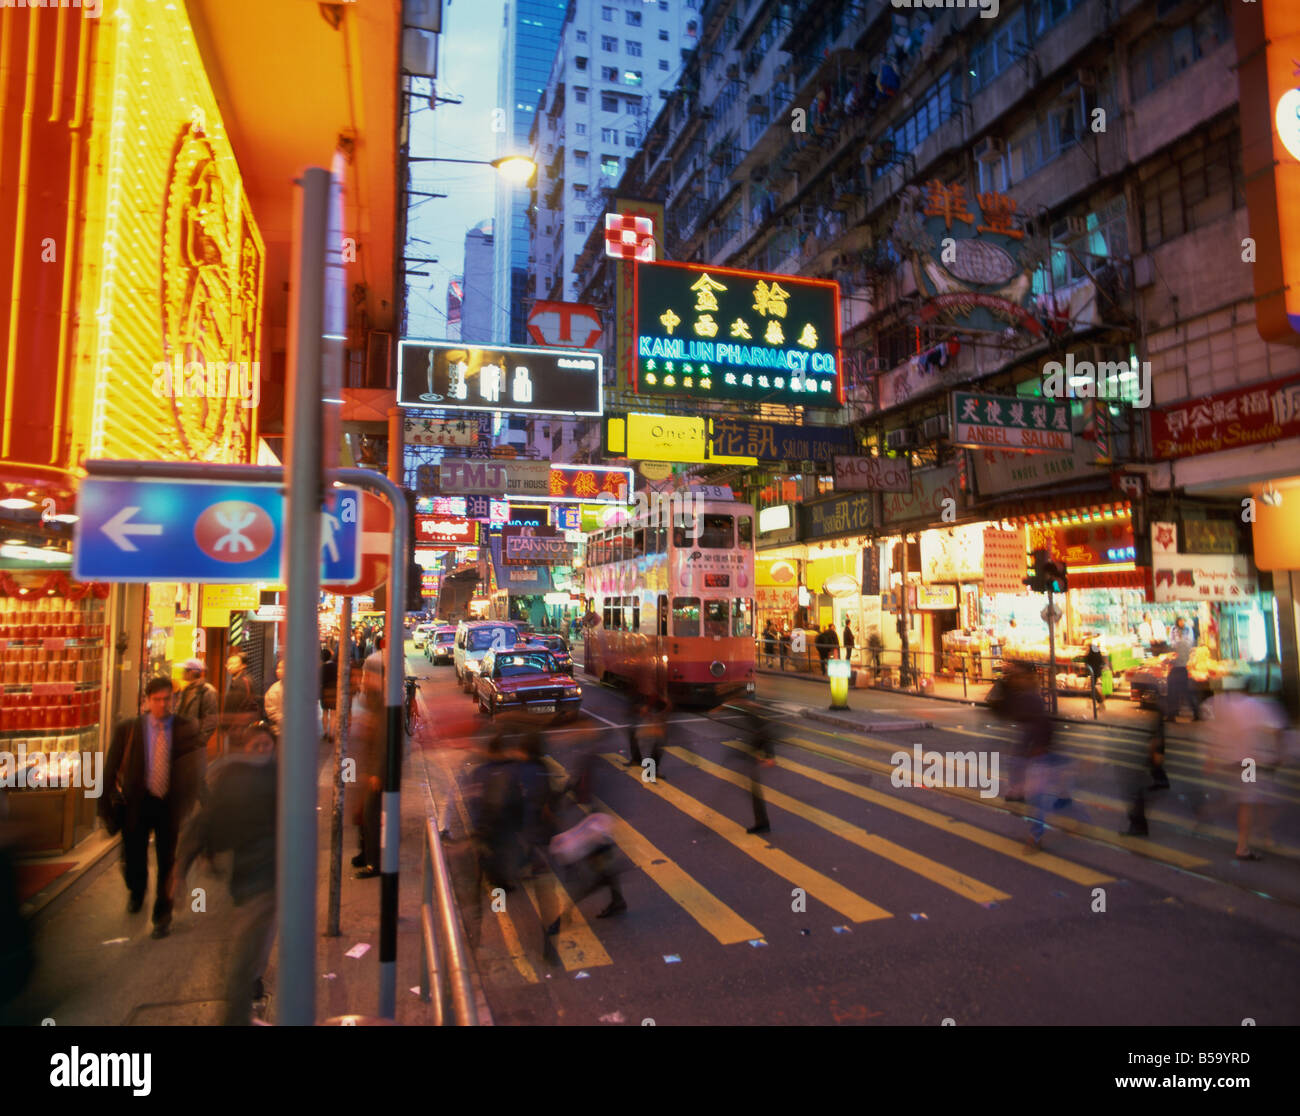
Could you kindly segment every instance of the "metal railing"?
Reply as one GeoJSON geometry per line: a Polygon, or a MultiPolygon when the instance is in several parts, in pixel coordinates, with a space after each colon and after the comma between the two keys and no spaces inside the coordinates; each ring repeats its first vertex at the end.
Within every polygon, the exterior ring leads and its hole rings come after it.
{"type": "Polygon", "coordinates": [[[433,818],[427,818],[425,824],[421,916],[421,943],[420,990],[421,1000],[434,1004],[434,1025],[477,1026],[479,1022],[471,984],[467,948],[457,915],[450,875],[437,824],[433,818]],[[447,1020],[448,997],[454,1018],[447,1020]],[[435,889],[437,898],[436,912],[434,903],[435,889]]]}

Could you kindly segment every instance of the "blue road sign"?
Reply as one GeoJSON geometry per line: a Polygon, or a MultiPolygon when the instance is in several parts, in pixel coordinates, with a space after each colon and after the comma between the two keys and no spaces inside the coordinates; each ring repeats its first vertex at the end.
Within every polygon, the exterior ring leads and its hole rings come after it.
{"type": "MultiPolygon", "coordinates": [[[[278,582],[282,579],[284,499],[280,485],[90,478],[80,484],[73,573],[78,580],[121,582],[183,581],[215,583],[278,582]]],[[[353,581],[359,573],[361,492],[355,488],[335,491],[321,517],[322,581],[353,581]]]]}

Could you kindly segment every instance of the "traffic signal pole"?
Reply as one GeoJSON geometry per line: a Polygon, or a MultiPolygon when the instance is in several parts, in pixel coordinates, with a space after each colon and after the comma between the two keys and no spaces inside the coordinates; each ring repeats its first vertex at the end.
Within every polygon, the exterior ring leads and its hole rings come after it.
{"type": "Polygon", "coordinates": [[[1049,635],[1049,670],[1048,674],[1049,688],[1049,708],[1052,715],[1056,715],[1058,708],[1056,680],[1055,629],[1054,593],[1049,582],[1047,590],[1047,608],[1049,635]]]}

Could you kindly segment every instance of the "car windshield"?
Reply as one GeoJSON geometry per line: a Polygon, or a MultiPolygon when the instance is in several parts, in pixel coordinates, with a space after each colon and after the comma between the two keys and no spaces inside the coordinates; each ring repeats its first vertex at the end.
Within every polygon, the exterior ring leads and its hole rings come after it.
{"type": "Polygon", "coordinates": [[[554,652],[565,652],[567,649],[564,640],[560,637],[538,637],[538,642],[554,652]]]}
{"type": "Polygon", "coordinates": [[[471,651],[485,651],[491,649],[500,650],[514,645],[517,640],[517,634],[514,628],[503,627],[488,627],[471,630],[468,635],[468,646],[471,651]]]}
{"type": "Polygon", "coordinates": [[[435,636],[437,642],[444,643],[449,643],[453,641],[455,635],[454,631],[443,631],[441,632],[437,632],[435,636]]]}
{"type": "Polygon", "coordinates": [[[496,677],[509,678],[541,673],[553,673],[555,669],[554,660],[548,652],[532,651],[533,652],[502,654],[497,656],[495,673],[496,677]]]}

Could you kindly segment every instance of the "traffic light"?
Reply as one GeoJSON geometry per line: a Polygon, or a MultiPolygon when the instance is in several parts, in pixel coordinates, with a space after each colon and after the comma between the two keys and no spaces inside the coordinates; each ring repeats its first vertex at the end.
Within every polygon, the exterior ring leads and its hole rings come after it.
{"type": "Polygon", "coordinates": [[[1033,571],[1031,575],[1024,578],[1022,582],[1036,592],[1064,593],[1068,588],[1068,579],[1066,566],[1062,562],[1053,561],[1048,549],[1038,549],[1033,552],[1033,571]]]}

